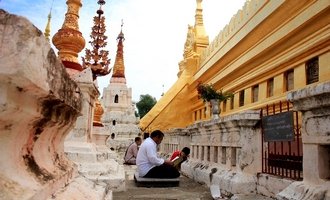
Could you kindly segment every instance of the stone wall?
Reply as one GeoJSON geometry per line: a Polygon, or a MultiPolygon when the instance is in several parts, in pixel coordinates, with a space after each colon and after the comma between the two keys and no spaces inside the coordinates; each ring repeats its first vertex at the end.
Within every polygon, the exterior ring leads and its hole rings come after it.
{"type": "Polygon", "coordinates": [[[222,118],[219,120],[212,120],[204,122],[200,122],[188,127],[189,132],[192,133],[191,142],[192,153],[191,154],[191,158],[197,161],[202,161],[206,163],[218,163],[229,169],[235,168],[239,171],[250,173],[254,173],[260,169],[261,161],[254,158],[261,154],[261,139],[260,128],[257,132],[255,127],[260,118],[259,111],[247,111],[241,114],[237,114],[222,118]]]}
{"type": "Polygon", "coordinates": [[[26,19],[9,14],[0,9],[0,31],[1,35],[0,48],[0,122],[0,199],[46,199],[57,190],[69,183],[76,174],[76,170],[73,165],[64,154],[63,145],[65,137],[73,126],[80,112],[82,101],[79,88],[76,83],[72,81],[64,68],[57,58],[43,34],[26,19]]]}
{"type": "Polygon", "coordinates": [[[182,172],[196,181],[208,184],[219,184],[223,193],[228,195],[237,193],[244,194],[256,193],[257,187],[257,181],[256,177],[257,173],[261,171],[261,132],[258,123],[260,120],[260,111],[246,111],[246,112],[208,121],[198,122],[184,129],[172,130],[164,139],[161,151],[169,153],[176,149],[182,149],[183,146],[189,146],[191,150],[190,160],[182,165],[182,172]]]}
{"type": "Polygon", "coordinates": [[[160,151],[165,155],[169,155],[175,150],[180,150],[186,146],[191,147],[191,152],[189,161],[183,163],[181,167],[182,172],[189,177],[198,182],[206,183],[208,185],[219,185],[223,195],[230,196],[236,194],[245,194],[258,193],[266,196],[273,197],[293,182],[290,180],[265,174],[262,174],[261,141],[260,110],[253,111],[251,110],[217,119],[198,122],[184,129],[173,129],[167,133],[162,143],[160,151]]]}

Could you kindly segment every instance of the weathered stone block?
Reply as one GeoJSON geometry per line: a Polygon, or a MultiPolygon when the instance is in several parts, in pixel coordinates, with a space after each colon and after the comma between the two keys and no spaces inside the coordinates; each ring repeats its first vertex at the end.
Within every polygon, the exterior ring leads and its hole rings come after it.
{"type": "Polygon", "coordinates": [[[61,63],[56,57],[48,42],[44,37],[41,31],[24,18],[10,14],[0,9],[0,30],[1,34],[0,59],[0,91],[1,95],[0,116],[0,149],[2,153],[0,157],[0,196],[6,199],[45,199],[58,189],[72,180],[76,173],[73,163],[66,158],[63,148],[63,140],[73,126],[80,113],[82,100],[78,86],[69,76],[61,63]]]}
{"type": "Polygon", "coordinates": [[[270,197],[275,198],[276,195],[288,186],[293,182],[293,180],[285,179],[271,175],[267,174],[259,174],[257,178],[258,183],[257,186],[257,193],[270,197]]]}

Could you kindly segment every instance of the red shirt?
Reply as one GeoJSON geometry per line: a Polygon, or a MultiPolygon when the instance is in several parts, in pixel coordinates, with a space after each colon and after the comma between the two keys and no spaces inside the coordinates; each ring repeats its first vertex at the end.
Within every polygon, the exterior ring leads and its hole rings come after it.
{"type": "Polygon", "coordinates": [[[174,151],[170,159],[170,161],[171,161],[178,156],[180,156],[181,152],[180,150],[176,150],[178,151],[174,151]]]}

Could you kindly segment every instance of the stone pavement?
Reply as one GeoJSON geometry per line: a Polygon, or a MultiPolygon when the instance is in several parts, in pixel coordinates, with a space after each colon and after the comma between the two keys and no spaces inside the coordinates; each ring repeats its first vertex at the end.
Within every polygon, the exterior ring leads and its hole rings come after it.
{"type": "Polygon", "coordinates": [[[156,188],[136,187],[133,179],[126,180],[127,191],[123,192],[113,192],[113,200],[128,200],[132,199],[137,200],[154,200],[158,199],[163,200],[181,200],[185,199],[198,200],[212,200],[212,198],[208,188],[203,185],[194,182],[183,176],[180,176],[180,183],[179,187],[156,188]]]}
{"type": "MultiPolygon", "coordinates": [[[[113,192],[113,200],[211,200],[213,199],[210,192],[209,188],[204,184],[197,183],[188,178],[184,176],[180,176],[180,183],[179,187],[156,188],[136,187],[134,180],[133,175],[137,167],[132,165],[130,166],[126,165],[124,166],[126,173],[126,186],[127,190],[123,192],[113,192]]],[[[258,195],[235,195],[230,199],[235,200],[269,200],[271,199],[258,195]]],[[[227,197],[222,199],[228,199],[227,197]]]]}

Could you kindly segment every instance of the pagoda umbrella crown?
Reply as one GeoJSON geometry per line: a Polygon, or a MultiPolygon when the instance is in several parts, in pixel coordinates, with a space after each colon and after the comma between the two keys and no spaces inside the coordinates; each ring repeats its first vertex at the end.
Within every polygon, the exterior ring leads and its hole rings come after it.
{"type": "Polygon", "coordinates": [[[85,57],[82,57],[83,67],[84,69],[90,67],[92,71],[93,75],[93,80],[100,76],[104,76],[110,73],[112,69],[109,69],[110,59],[108,59],[109,51],[103,49],[105,48],[107,44],[106,39],[107,41],[107,37],[105,34],[106,30],[105,21],[105,17],[101,15],[105,14],[104,13],[101,6],[105,4],[105,0],[99,0],[98,3],[100,6],[96,13],[98,14],[93,18],[94,24],[90,36],[92,40],[89,43],[91,44],[92,50],[86,48],[85,51],[85,57]]]}

